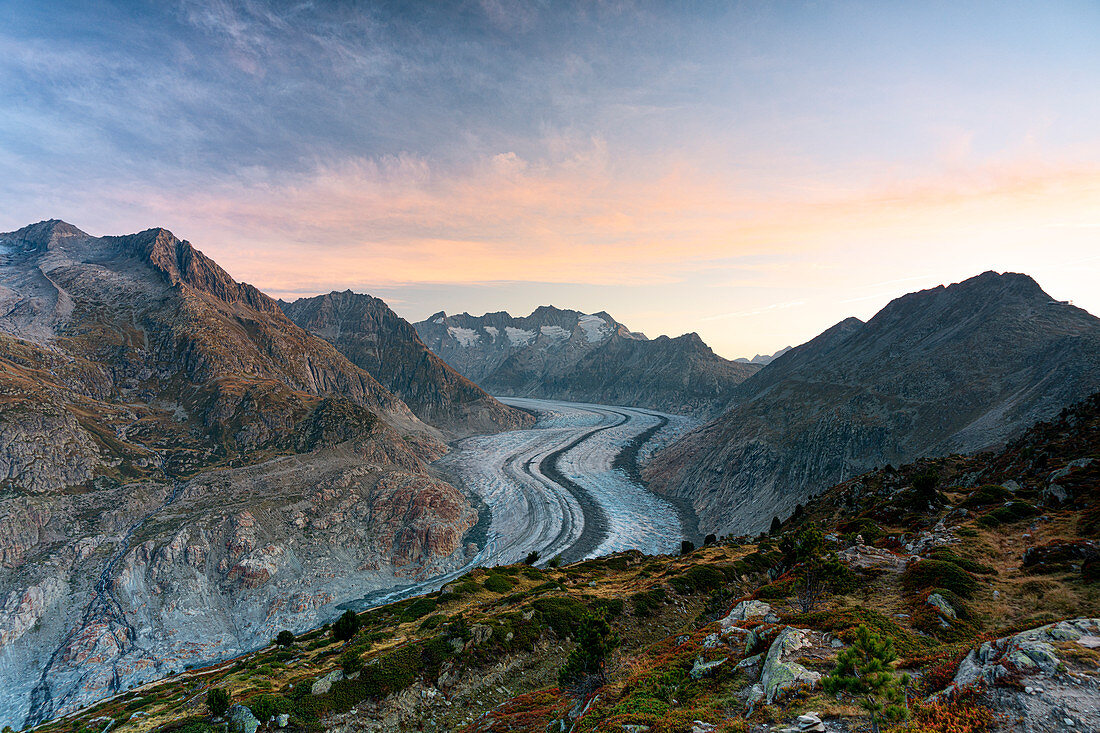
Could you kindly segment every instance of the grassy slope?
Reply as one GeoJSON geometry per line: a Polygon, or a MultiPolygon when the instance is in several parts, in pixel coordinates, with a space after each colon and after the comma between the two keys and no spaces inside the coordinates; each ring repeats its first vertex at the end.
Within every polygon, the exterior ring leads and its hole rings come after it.
{"type": "MultiPolygon", "coordinates": [[[[605,613],[623,643],[607,664],[608,683],[591,702],[574,730],[622,730],[625,723],[649,725],[652,732],[690,730],[695,719],[718,724],[720,730],[744,730],[751,723],[788,722],[808,709],[862,723],[859,708],[811,689],[800,690],[774,705],[747,709],[741,692],[756,679],[734,668],[738,655],[698,682],[687,675],[695,659],[730,655],[703,647],[703,639],[718,628],[714,622],[740,598],[763,597],[789,623],[846,640],[859,623],[867,623],[894,640],[900,667],[912,673],[921,694],[944,687],[962,653],[980,640],[1068,617],[1100,615],[1096,563],[1024,568],[1021,556],[1028,547],[1097,536],[1100,525],[1100,463],[1073,470],[1057,481],[1071,496],[1060,506],[1043,497],[1050,473],[1079,458],[1100,458],[1100,397],[1058,420],[1040,425],[999,454],[926,460],[906,467],[876,471],[832,488],[784,525],[781,535],[814,520],[837,536],[836,549],[848,545],[857,531],[870,544],[907,556],[901,546],[943,519],[959,541],[949,549],[922,553],[930,579],[921,585],[918,572],[858,571],[848,592],[831,595],[809,615],[793,606],[796,570],[771,580],[765,571],[779,563],[778,537],[722,542],[680,557],[647,557],[633,552],[545,571],[521,566],[475,571],[442,592],[362,613],[363,628],[349,644],[335,643],[323,629],[299,638],[290,650],[272,647],[212,669],[194,671],[126,694],[44,727],[48,730],[102,730],[106,717],[118,721],[115,730],[206,729],[205,691],[212,686],[227,687],[236,701],[253,704],[265,693],[291,715],[291,729],[318,730],[337,723],[383,721],[391,729],[495,731],[516,730],[544,731],[578,703],[555,683],[581,613],[605,613]],[[325,696],[307,694],[312,681],[337,667],[348,650],[363,658],[367,670],[356,681],[339,683],[325,696]],[[946,628],[924,600],[930,591],[953,584],[960,593],[953,599],[961,617],[946,628]],[[932,471],[938,478],[931,508],[915,495],[913,477],[932,471]]],[[[804,651],[803,665],[826,674],[837,651],[826,643],[804,651]]],[[[779,626],[747,622],[767,641],[779,626]]]]}

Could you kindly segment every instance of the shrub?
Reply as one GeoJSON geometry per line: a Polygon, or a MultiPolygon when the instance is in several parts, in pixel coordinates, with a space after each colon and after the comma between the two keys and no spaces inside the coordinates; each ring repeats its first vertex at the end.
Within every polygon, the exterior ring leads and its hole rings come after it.
{"type": "Polygon", "coordinates": [[[779,540],[779,549],[783,556],[783,563],[789,568],[801,563],[820,558],[824,548],[824,535],[820,527],[815,522],[810,522],[795,531],[785,533],[779,540]]]}
{"type": "Polygon", "coordinates": [[[589,605],[595,615],[607,619],[611,619],[621,615],[624,607],[623,599],[619,598],[596,598],[589,602],[589,605]]]}
{"type": "Polygon", "coordinates": [[[695,550],[695,545],[692,541],[686,540],[682,540],[681,545],[681,554],[684,555],[689,554],[695,550]]]}
{"type": "Polygon", "coordinates": [[[250,701],[248,706],[253,714],[262,724],[267,722],[277,715],[290,712],[291,708],[291,704],[289,700],[279,695],[265,694],[257,697],[250,701]]]}
{"type": "Polygon", "coordinates": [[[560,556],[556,556],[548,562],[548,567],[556,569],[561,566],[561,560],[560,556]]]}
{"type": "Polygon", "coordinates": [[[707,592],[716,589],[725,583],[725,574],[718,568],[708,565],[694,565],[682,574],[669,580],[669,584],[679,593],[685,595],[700,592],[707,592]]]}
{"type": "Polygon", "coordinates": [[[485,580],[483,585],[485,589],[495,593],[501,594],[509,592],[513,586],[512,581],[507,577],[500,574],[490,574],[485,580]]]}
{"type": "Polygon", "coordinates": [[[416,599],[406,606],[402,608],[398,614],[399,619],[403,621],[414,621],[428,615],[435,611],[439,604],[439,599],[425,596],[416,599]]]}
{"type": "Polygon", "coordinates": [[[864,625],[860,625],[856,632],[856,638],[852,646],[839,654],[834,672],[822,679],[823,688],[829,693],[835,695],[845,691],[858,697],[862,707],[869,713],[873,733],[880,733],[879,722],[904,719],[908,714],[905,704],[905,688],[909,682],[908,676],[896,677],[890,665],[896,658],[891,640],[882,638],[864,625]]]}
{"type": "Polygon", "coordinates": [[[977,700],[972,693],[961,695],[950,701],[928,701],[918,703],[915,707],[912,720],[907,724],[895,729],[896,733],[983,733],[994,730],[994,715],[991,709],[977,700]]]}
{"type": "Polygon", "coordinates": [[[335,640],[346,641],[354,637],[359,627],[359,620],[356,614],[352,610],[348,610],[332,625],[332,635],[335,640]]]}
{"type": "Polygon", "coordinates": [[[228,691],[223,688],[212,688],[207,692],[206,699],[206,704],[211,714],[215,717],[223,717],[230,706],[230,696],[228,691]]]}
{"type": "Polygon", "coordinates": [[[620,642],[605,619],[588,615],[582,619],[577,632],[577,644],[567,658],[558,676],[559,685],[565,687],[582,685],[591,680],[598,685],[604,683],[604,664],[607,656],[620,642]]]}
{"type": "Polygon", "coordinates": [[[985,484],[974,491],[961,503],[961,507],[974,508],[988,506],[1002,503],[1010,499],[1012,495],[1010,491],[1003,486],[991,484],[985,484]]]}
{"type": "Polygon", "coordinates": [[[349,676],[361,670],[363,666],[362,660],[359,652],[355,650],[349,650],[340,657],[340,666],[345,675],[349,676]]]}
{"type": "Polygon", "coordinates": [[[282,647],[290,647],[295,641],[294,633],[288,630],[284,630],[279,632],[279,633],[275,639],[276,644],[282,647]]]}
{"type": "Polygon", "coordinates": [[[1013,501],[988,513],[977,520],[979,525],[989,528],[997,527],[1003,524],[1010,524],[1036,515],[1038,511],[1034,506],[1028,503],[1019,501],[1013,501]]]}
{"type": "Polygon", "coordinates": [[[634,594],[630,597],[633,607],[635,615],[639,617],[647,617],[653,614],[659,606],[664,603],[666,596],[664,589],[660,587],[655,587],[648,590],[634,594]]]}
{"type": "Polygon", "coordinates": [[[925,590],[942,589],[950,591],[963,598],[970,598],[978,587],[978,583],[972,575],[955,563],[941,560],[926,559],[916,562],[907,567],[902,576],[903,587],[910,593],[918,593],[925,590]]]}
{"type": "Polygon", "coordinates": [[[918,509],[922,509],[933,505],[937,498],[936,488],[939,482],[939,474],[933,469],[930,468],[915,475],[912,479],[912,484],[914,492],[914,507],[918,509]]]}
{"type": "Polygon", "coordinates": [[[540,554],[536,551],[532,551],[526,556],[524,560],[524,564],[529,565],[534,565],[540,558],[540,554]]]}
{"type": "Polygon", "coordinates": [[[995,574],[997,569],[982,564],[969,558],[964,558],[958,555],[947,547],[937,547],[928,552],[928,558],[931,559],[954,563],[968,572],[980,574],[995,574]]]}
{"type": "Polygon", "coordinates": [[[581,602],[566,596],[534,599],[531,603],[542,623],[549,627],[560,637],[574,636],[579,628],[581,621],[588,614],[588,610],[581,602]]]}

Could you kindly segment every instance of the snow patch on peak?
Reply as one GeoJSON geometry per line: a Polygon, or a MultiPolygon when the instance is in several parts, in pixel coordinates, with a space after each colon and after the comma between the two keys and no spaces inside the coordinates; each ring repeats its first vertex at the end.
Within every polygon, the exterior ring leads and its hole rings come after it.
{"type": "Polygon", "coordinates": [[[499,335],[499,329],[493,326],[483,326],[483,330],[487,332],[492,338],[495,343],[499,335]]]}
{"type": "Polygon", "coordinates": [[[542,326],[540,330],[543,335],[550,338],[566,340],[572,336],[573,333],[559,326],[553,325],[549,325],[547,326],[542,326]]]}
{"type": "Polygon", "coordinates": [[[445,322],[445,318],[441,316],[441,317],[434,319],[433,323],[438,324],[442,324],[445,322]]]}
{"type": "Polygon", "coordinates": [[[590,343],[596,343],[604,339],[610,332],[609,324],[603,318],[593,315],[581,315],[578,320],[578,324],[585,334],[586,339],[590,343]]]}
{"type": "Polygon", "coordinates": [[[524,346],[530,343],[535,336],[535,332],[509,326],[504,329],[510,342],[514,346],[524,346]]]}
{"type": "Polygon", "coordinates": [[[474,346],[480,339],[480,335],[474,330],[470,328],[452,326],[448,328],[448,332],[461,346],[466,347],[474,346]]]}

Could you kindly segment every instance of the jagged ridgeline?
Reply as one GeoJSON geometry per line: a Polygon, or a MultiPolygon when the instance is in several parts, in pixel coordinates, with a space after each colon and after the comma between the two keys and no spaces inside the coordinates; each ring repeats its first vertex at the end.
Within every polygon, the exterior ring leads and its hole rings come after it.
{"type": "Polygon", "coordinates": [[[1100,729],[1096,668],[1100,660],[1100,394],[1025,432],[1000,451],[972,456],[951,455],[869,472],[827,490],[774,530],[746,541],[720,540],[676,557],[624,553],[561,567],[510,566],[472,571],[436,593],[381,607],[299,637],[280,635],[279,643],[225,665],[191,672],[104,703],[45,729],[60,732],[117,721],[145,729],[210,733],[217,729],[206,701],[223,692],[233,704],[228,717],[242,727],[268,724],[294,731],[460,731],[468,733],[567,731],[868,731],[871,718],[891,733],[978,733],[1100,729]]]}
{"type": "Polygon", "coordinates": [[[427,473],[426,463],[444,453],[443,432],[491,431],[523,424],[530,418],[496,402],[428,354],[410,326],[370,298],[373,335],[392,359],[350,358],[288,318],[276,302],[249,284],[239,283],[195,248],[161,228],[121,237],[94,237],[57,220],[0,235],[0,695],[0,720],[16,726],[62,714],[141,682],[256,648],[283,627],[302,631],[334,615],[338,604],[377,589],[460,566],[467,561],[463,536],[478,514],[457,489],[427,473]]]}
{"type": "Polygon", "coordinates": [[[675,338],[664,336],[653,339],[632,331],[605,312],[590,314],[544,306],[525,317],[514,317],[503,311],[480,316],[436,314],[414,325],[425,343],[458,371],[494,394],[642,407],[674,413],[713,417],[726,407],[735,386],[757,371],[761,365],[727,360],[716,355],[694,332],[675,338]]]}

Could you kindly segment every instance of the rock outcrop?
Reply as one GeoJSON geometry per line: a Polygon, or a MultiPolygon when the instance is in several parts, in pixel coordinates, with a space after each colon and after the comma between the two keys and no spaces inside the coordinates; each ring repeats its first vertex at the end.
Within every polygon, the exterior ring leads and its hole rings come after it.
{"type": "Polygon", "coordinates": [[[485,433],[530,426],[535,420],[528,413],[505,406],[491,397],[475,384],[457,372],[424,345],[413,326],[393,312],[381,299],[349,291],[278,303],[282,309],[297,325],[328,341],[353,363],[365,370],[406,403],[420,419],[453,434],[485,433]]]}
{"type": "Polygon", "coordinates": [[[653,339],[632,331],[606,313],[586,314],[545,305],[526,317],[514,317],[503,311],[477,317],[465,314],[449,316],[442,312],[414,325],[426,344],[457,370],[494,394],[633,406],[700,416],[714,415],[728,403],[734,387],[758,370],[760,366],[721,359],[694,332],[675,338],[664,336],[653,339]]]}
{"type": "Polygon", "coordinates": [[[749,534],[767,529],[773,517],[787,518],[811,494],[873,467],[912,461],[923,456],[974,452],[999,445],[1100,388],[1100,319],[1050,297],[1027,275],[988,273],[954,285],[909,294],[893,301],[866,324],[852,317],[778,358],[734,389],[730,410],[655,457],[645,473],[653,488],[693,502],[703,532],[749,534]]]}
{"type": "Polygon", "coordinates": [[[1040,627],[984,643],[969,652],[962,662],[952,684],[940,696],[950,697],[964,690],[975,690],[985,702],[1002,715],[1004,730],[1016,733],[1045,733],[1052,730],[1100,730],[1100,680],[1096,679],[1096,664],[1088,654],[1100,649],[1100,618],[1078,618],[1040,627]]]}

